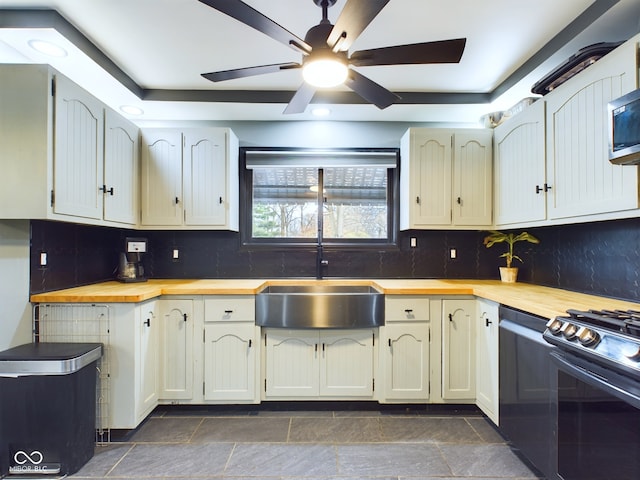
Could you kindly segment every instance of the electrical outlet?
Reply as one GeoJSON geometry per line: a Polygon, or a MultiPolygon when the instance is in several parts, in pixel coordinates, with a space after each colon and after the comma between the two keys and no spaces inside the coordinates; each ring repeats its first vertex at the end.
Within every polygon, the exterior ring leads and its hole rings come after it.
{"type": "Polygon", "coordinates": [[[45,252],[41,252],[40,255],[40,266],[46,266],[47,264],[47,253],[45,252]]]}
{"type": "Polygon", "coordinates": [[[179,259],[179,250],[177,249],[173,249],[172,256],[173,259],[175,260],[179,259]]]}
{"type": "Polygon", "coordinates": [[[416,248],[417,246],[417,238],[415,237],[411,237],[410,240],[410,247],[412,248],[416,248]]]}
{"type": "Polygon", "coordinates": [[[456,248],[450,248],[450,258],[452,259],[456,259],[457,257],[457,252],[456,248]]]}

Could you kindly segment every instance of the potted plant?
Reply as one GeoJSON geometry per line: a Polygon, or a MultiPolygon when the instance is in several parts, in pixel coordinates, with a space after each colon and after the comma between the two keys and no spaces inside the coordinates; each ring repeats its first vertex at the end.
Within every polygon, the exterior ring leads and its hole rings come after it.
{"type": "Polygon", "coordinates": [[[506,267],[500,267],[500,275],[503,282],[513,283],[517,280],[518,267],[512,267],[513,260],[516,259],[523,263],[523,260],[518,256],[514,254],[514,243],[521,241],[525,241],[536,244],[541,242],[535,237],[527,232],[523,232],[519,234],[511,233],[505,233],[497,231],[490,231],[490,235],[486,236],[483,241],[484,245],[488,248],[492,247],[495,244],[505,242],[508,244],[508,250],[500,256],[506,258],[506,267]]]}

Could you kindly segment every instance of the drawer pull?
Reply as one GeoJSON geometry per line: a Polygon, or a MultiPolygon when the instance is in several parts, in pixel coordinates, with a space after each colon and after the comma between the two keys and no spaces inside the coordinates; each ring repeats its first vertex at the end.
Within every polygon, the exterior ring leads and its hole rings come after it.
{"type": "Polygon", "coordinates": [[[413,309],[405,309],[405,311],[404,309],[405,313],[409,314],[413,313],[413,309]]]}
{"type": "Polygon", "coordinates": [[[226,310],[223,312],[227,315],[231,315],[229,314],[233,313],[233,310],[226,310]]]}

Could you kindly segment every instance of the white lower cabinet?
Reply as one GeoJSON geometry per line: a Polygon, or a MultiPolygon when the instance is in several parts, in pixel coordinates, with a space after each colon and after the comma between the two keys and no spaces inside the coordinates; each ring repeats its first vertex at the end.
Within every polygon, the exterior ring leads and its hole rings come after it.
{"type": "Polygon", "coordinates": [[[231,296],[204,298],[204,329],[203,398],[205,402],[228,403],[258,403],[260,399],[259,391],[260,329],[255,326],[255,303],[254,296],[231,296]]]}
{"type": "Polygon", "coordinates": [[[430,373],[429,366],[430,344],[429,299],[424,297],[403,295],[388,295],[385,299],[385,326],[380,328],[379,358],[381,367],[379,372],[382,382],[381,401],[386,402],[402,401],[407,402],[427,402],[430,395],[430,373]]]}
{"type": "Polygon", "coordinates": [[[499,319],[498,313],[500,304],[480,298],[477,301],[477,311],[476,320],[477,324],[476,333],[476,402],[478,407],[498,426],[499,387],[499,319]]]}
{"type": "Polygon", "coordinates": [[[444,299],[442,305],[442,398],[446,400],[472,400],[476,398],[475,378],[476,344],[475,339],[476,299],[444,299]]]}
{"type": "Polygon", "coordinates": [[[194,301],[190,299],[160,299],[158,303],[158,311],[161,327],[161,383],[160,400],[188,400],[193,398],[194,372],[193,343],[195,316],[194,318],[194,301]]]}
{"type": "Polygon", "coordinates": [[[265,398],[290,397],[352,397],[371,398],[373,394],[374,341],[375,331],[371,329],[345,330],[311,330],[265,329],[264,333],[265,355],[265,398]]]}

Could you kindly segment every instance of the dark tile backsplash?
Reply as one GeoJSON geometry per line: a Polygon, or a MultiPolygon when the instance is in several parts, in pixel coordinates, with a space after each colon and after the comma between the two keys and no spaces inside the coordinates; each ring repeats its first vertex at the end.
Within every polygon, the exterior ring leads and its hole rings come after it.
{"type": "MultiPolygon", "coordinates": [[[[132,236],[147,238],[149,251],[143,260],[149,278],[249,278],[316,277],[316,250],[278,252],[248,251],[241,249],[238,233],[211,231],[137,231],[42,221],[31,221],[31,294],[108,280],[115,278],[119,252],[123,251],[125,237],[132,236]],[[47,267],[39,267],[39,252],[48,252],[47,267]],[[176,262],[172,258],[173,249],[179,249],[180,257],[176,262]]],[[[521,242],[516,245],[516,253],[524,259],[524,264],[519,264],[521,281],[636,301],[640,301],[640,219],[614,221],[527,229],[541,240],[539,246],[521,242]]],[[[325,249],[325,258],[330,262],[324,273],[326,277],[378,278],[498,278],[498,266],[503,264],[503,244],[487,249],[481,244],[486,232],[448,231],[411,231],[400,233],[398,251],[362,251],[325,249]],[[457,248],[457,259],[449,259],[449,248],[457,248]],[[410,237],[417,237],[417,249],[409,246],[410,237]]]]}

